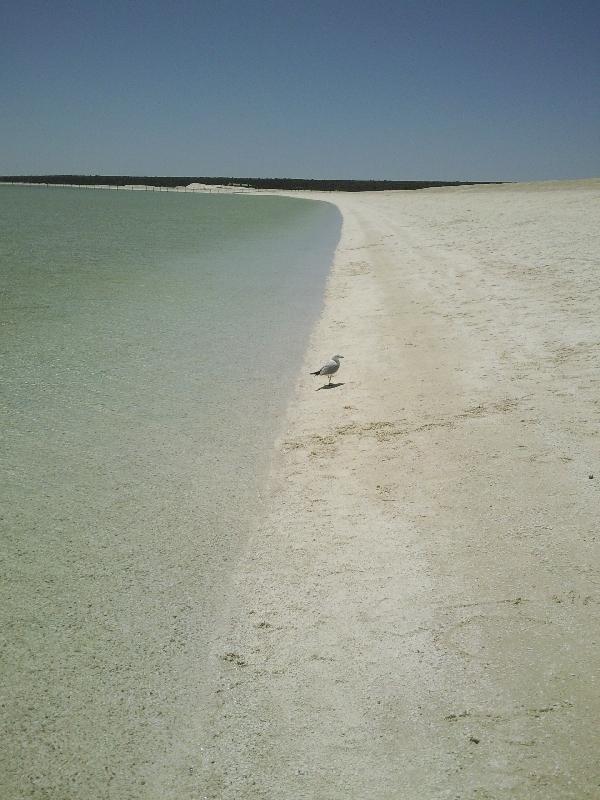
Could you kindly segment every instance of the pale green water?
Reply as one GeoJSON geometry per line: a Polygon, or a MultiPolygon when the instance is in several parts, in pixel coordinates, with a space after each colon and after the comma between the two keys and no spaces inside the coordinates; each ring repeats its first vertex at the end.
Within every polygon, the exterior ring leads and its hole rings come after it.
{"type": "Polygon", "coordinates": [[[202,796],[193,775],[201,761],[207,647],[227,586],[227,571],[243,543],[271,446],[321,298],[340,223],[336,209],[324,203],[268,197],[163,194],[0,186],[1,339],[2,357],[2,539],[3,693],[1,798],[182,798],[202,796]]]}

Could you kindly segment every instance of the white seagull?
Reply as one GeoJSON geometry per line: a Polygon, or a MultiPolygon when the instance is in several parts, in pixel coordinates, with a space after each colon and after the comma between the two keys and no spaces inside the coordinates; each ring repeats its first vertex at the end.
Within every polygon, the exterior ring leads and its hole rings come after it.
{"type": "Polygon", "coordinates": [[[331,384],[331,378],[338,370],[340,366],[340,359],[344,357],[340,355],[333,355],[330,360],[325,363],[320,369],[309,374],[319,376],[329,376],[329,384],[331,384]]]}

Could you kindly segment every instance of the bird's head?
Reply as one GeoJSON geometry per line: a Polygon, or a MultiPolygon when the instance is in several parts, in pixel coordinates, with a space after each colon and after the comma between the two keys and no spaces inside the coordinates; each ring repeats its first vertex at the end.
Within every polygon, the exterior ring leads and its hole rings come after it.
{"type": "Polygon", "coordinates": [[[337,360],[342,359],[345,357],[341,355],[333,355],[332,358],[332,360],[337,360]]]}

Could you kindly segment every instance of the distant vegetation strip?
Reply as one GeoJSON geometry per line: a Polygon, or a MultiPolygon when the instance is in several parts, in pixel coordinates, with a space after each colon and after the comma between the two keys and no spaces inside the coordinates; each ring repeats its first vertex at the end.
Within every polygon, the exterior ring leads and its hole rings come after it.
{"type": "Polygon", "coordinates": [[[438,187],[470,185],[493,182],[459,181],[402,181],[380,180],[329,180],[282,178],[247,178],[180,176],[117,176],[95,175],[19,175],[15,176],[0,176],[0,182],[47,184],[127,186],[131,185],[172,188],[186,186],[192,183],[199,183],[214,186],[225,186],[245,188],[291,190],[345,191],[356,192],[363,191],[408,190],[438,187]]]}

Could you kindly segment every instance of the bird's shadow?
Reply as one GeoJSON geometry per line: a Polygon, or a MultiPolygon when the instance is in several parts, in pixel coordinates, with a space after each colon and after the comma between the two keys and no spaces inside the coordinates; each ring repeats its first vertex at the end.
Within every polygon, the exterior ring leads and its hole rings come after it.
{"type": "Polygon", "coordinates": [[[335,383],[325,384],[317,388],[316,391],[331,389],[337,388],[346,385],[342,382],[338,382],[340,383],[335,383]]]}

